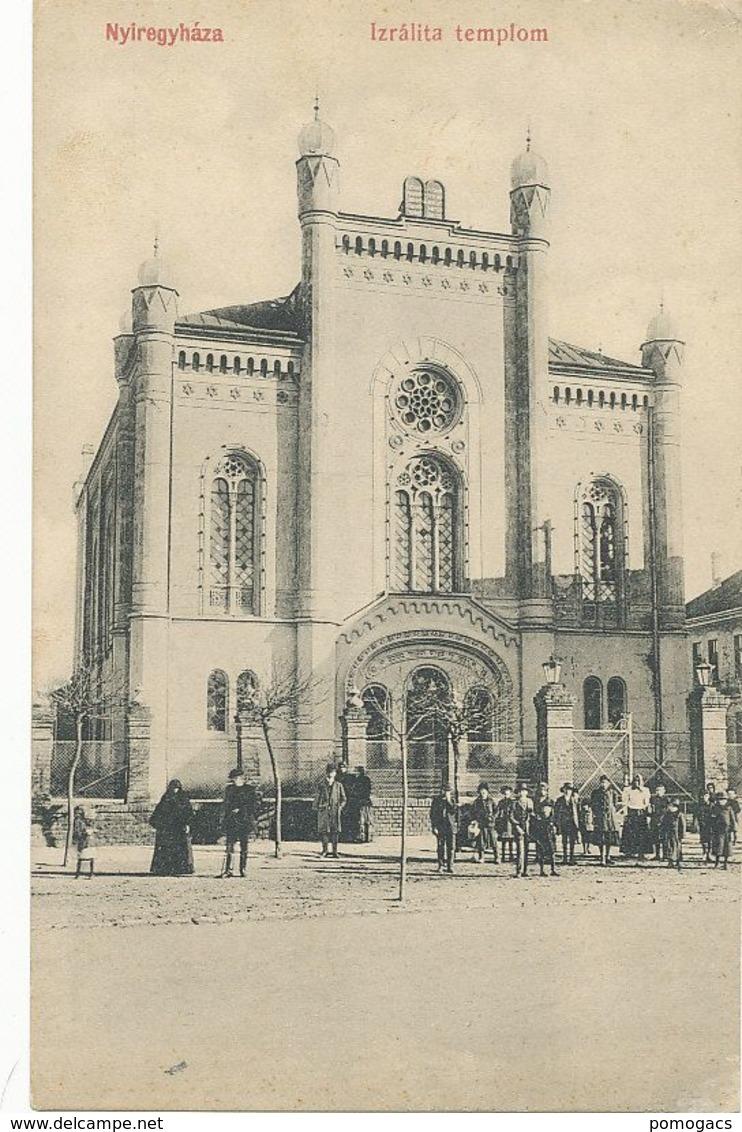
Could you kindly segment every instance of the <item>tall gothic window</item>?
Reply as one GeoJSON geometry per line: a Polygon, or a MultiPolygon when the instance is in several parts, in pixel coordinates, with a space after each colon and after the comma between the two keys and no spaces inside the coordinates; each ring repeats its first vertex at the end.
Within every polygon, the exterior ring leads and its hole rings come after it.
{"type": "Polygon", "coordinates": [[[470,770],[478,769],[486,765],[492,753],[492,747],[495,737],[494,702],[491,692],[485,687],[474,687],[467,692],[464,703],[465,715],[467,726],[468,759],[467,765],[470,770]]]}
{"type": "Polygon", "coordinates": [[[379,683],[366,686],[362,694],[362,700],[368,714],[366,729],[366,740],[367,764],[370,768],[385,766],[389,760],[389,743],[391,739],[391,699],[388,689],[379,683]]]}
{"type": "Polygon", "coordinates": [[[603,687],[599,678],[590,675],[584,682],[583,689],[584,711],[584,726],[586,730],[598,730],[602,729],[603,711],[603,687]]]}
{"type": "Polygon", "coordinates": [[[582,583],[583,601],[596,605],[605,604],[617,607],[621,603],[623,588],[624,554],[623,520],[620,494],[615,484],[606,479],[597,479],[590,482],[583,490],[579,501],[578,529],[578,565],[582,583]]]}
{"type": "Polygon", "coordinates": [[[406,698],[406,732],[408,740],[409,764],[411,769],[433,769],[442,770],[447,767],[448,753],[448,730],[444,719],[430,710],[429,697],[445,700],[450,694],[450,683],[444,672],[432,666],[425,666],[416,669],[411,676],[406,698]]]}
{"type": "Polygon", "coordinates": [[[236,710],[238,714],[244,714],[249,712],[253,706],[254,696],[258,683],[257,678],[252,670],[244,670],[237,676],[236,693],[236,710]]]}
{"type": "Polygon", "coordinates": [[[207,684],[207,729],[219,732],[227,731],[228,708],[228,677],[222,670],[215,670],[210,673],[207,684]]]}
{"type": "Polygon", "coordinates": [[[459,549],[460,493],[457,474],[436,456],[427,455],[414,458],[398,476],[393,499],[394,534],[394,554],[391,575],[392,588],[401,591],[430,592],[454,592],[460,585],[459,549]]]}
{"type": "Polygon", "coordinates": [[[259,556],[258,517],[259,476],[255,466],[245,455],[230,453],[220,461],[215,470],[210,491],[209,574],[209,607],[232,613],[258,614],[259,610],[258,560],[259,556]]]}
{"type": "Polygon", "coordinates": [[[609,724],[615,725],[626,715],[627,699],[626,684],[621,677],[615,676],[609,679],[607,685],[607,706],[608,720],[609,724]]]}

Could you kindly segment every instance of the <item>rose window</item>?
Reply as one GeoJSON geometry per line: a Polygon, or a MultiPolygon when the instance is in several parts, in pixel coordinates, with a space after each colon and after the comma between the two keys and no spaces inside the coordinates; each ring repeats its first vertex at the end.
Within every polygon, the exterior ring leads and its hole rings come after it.
{"type": "Polygon", "coordinates": [[[420,369],[411,372],[400,381],[393,399],[395,413],[405,428],[423,434],[447,432],[455,423],[459,416],[460,400],[457,388],[452,379],[442,372],[420,369]]]}

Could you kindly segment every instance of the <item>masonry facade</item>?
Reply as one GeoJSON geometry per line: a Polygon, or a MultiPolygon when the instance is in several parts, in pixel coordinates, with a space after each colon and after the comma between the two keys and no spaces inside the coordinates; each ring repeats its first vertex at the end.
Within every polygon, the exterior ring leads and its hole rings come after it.
{"type": "MultiPolygon", "coordinates": [[[[149,752],[130,772],[130,792],[153,799],[174,775],[196,796],[217,797],[234,756],[235,718],[274,671],[314,677],[294,719],[277,727],[285,783],[300,790],[329,758],[345,756],[380,773],[395,761],[389,718],[411,729],[410,691],[436,682],[482,706],[467,749],[472,772],[511,773],[536,745],[535,699],[549,655],[561,657],[564,682],[577,698],[577,726],[600,730],[630,711],[639,729],[685,731],[688,689],[679,473],[683,343],[664,312],[653,318],[635,364],[550,338],[548,265],[551,191],[546,163],[529,148],[513,162],[509,232],[474,231],[450,218],[443,184],[408,176],[398,216],[381,217],[342,212],[335,139],[317,116],[301,133],[296,173],[302,278],[290,297],[186,315],[167,265],[157,256],[143,265],[132,298],[132,324],[114,340],[118,404],[78,495],[79,561],[76,658],[95,656],[103,683],[124,690],[129,709],[117,701],[95,737],[126,740],[132,719],[148,718],[149,752]]],[[[445,740],[432,724],[417,731],[409,751],[413,770],[437,772],[445,767],[445,740]]]]}

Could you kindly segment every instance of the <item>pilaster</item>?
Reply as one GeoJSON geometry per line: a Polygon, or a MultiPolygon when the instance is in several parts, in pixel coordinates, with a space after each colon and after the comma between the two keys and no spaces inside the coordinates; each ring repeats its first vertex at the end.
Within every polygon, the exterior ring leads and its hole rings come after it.
{"type": "Polygon", "coordinates": [[[562,684],[545,684],[534,698],[537,716],[537,735],[539,758],[542,765],[546,766],[550,794],[554,798],[565,782],[572,782],[574,773],[574,756],[573,737],[574,731],[573,710],[577,699],[562,684]]]}

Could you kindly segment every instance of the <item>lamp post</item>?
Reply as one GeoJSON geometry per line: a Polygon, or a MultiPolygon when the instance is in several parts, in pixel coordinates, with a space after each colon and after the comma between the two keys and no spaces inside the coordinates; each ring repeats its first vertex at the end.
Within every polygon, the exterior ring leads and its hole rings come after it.
{"type": "Polygon", "coordinates": [[[235,713],[234,719],[237,745],[237,754],[236,769],[243,772],[243,746],[242,742],[243,732],[243,726],[241,713],[239,711],[235,713]]]}
{"type": "Polygon", "coordinates": [[[696,675],[699,685],[703,688],[711,687],[712,681],[713,666],[706,660],[701,659],[697,664],[695,668],[696,675]]]}
{"type": "Polygon", "coordinates": [[[559,684],[561,675],[562,664],[561,659],[552,654],[547,661],[543,662],[542,667],[546,685],[553,686],[559,684]]]}

